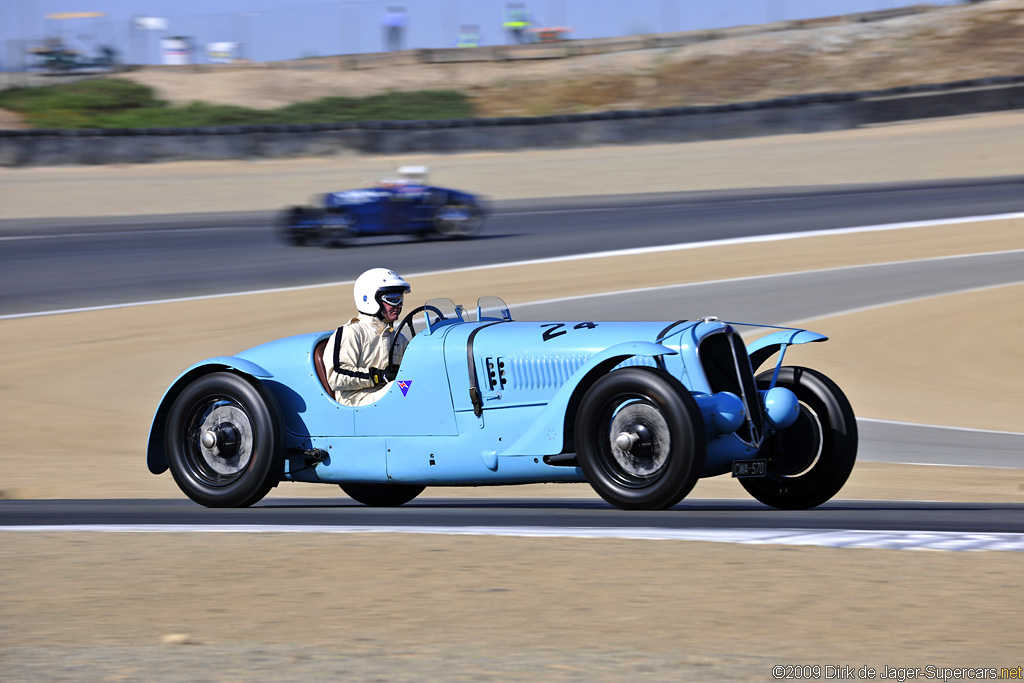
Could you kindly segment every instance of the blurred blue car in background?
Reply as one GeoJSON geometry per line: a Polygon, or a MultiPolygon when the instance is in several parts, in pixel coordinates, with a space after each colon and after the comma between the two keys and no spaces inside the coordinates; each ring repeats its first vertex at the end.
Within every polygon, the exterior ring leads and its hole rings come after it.
{"type": "Polygon", "coordinates": [[[286,242],[296,245],[318,244],[337,246],[362,236],[392,235],[439,236],[450,238],[468,238],[481,231],[485,212],[482,198],[469,193],[426,184],[427,167],[412,166],[399,168],[399,178],[381,181],[376,187],[328,193],[316,197],[317,206],[294,206],[285,210],[279,224],[280,235],[286,242]]]}

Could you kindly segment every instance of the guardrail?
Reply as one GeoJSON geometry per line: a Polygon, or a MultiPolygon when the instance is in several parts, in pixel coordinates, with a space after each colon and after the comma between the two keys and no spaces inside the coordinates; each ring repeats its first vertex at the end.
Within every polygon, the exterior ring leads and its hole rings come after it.
{"type": "Polygon", "coordinates": [[[890,122],[1024,108],[1024,76],[1009,76],[863,92],[810,94],[756,102],[637,111],[616,111],[569,115],[448,120],[225,127],[0,131],[0,166],[36,166],[74,164],[142,163],[184,160],[219,160],[362,154],[440,153],[482,150],[508,150],[667,142],[681,142],[839,130],[890,122]]]}

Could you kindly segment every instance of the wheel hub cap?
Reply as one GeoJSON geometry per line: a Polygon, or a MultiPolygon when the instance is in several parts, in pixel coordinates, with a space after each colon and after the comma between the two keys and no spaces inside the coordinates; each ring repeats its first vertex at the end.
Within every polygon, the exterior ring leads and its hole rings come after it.
{"type": "Polygon", "coordinates": [[[198,445],[202,458],[212,470],[222,475],[233,475],[242,471],[248,466],[252,452],[252,430],[247,416],[239,407],[231,405],[221,405],[214,408],[204,416],[198,430],[198,445]]]}
{"type": "Polygon", "coordinates": [[[615,446],[622,451],[629,452],[639,441],[639,436],[633,432],[621,432],[615,441],[615,446]]]}
{"type": "Polygon", "coordinates": [[[232,454],[236,451],[240,441],[239,433],[232,424],[219,424],[214,428],[203,433],[201,439],[201,444],[205,449],[218,452],[222,457],[226,457],[232,454]]]}
{"type": "Polygon", "coordinates": [[[667,464],[669,455],[668,426],[660,412],[650,405],[639,403],[625,406],[615,415],[610,426],[610,437],[612,457],[625,475],[631,478],[648,478],[657,475],[667,464]]]}

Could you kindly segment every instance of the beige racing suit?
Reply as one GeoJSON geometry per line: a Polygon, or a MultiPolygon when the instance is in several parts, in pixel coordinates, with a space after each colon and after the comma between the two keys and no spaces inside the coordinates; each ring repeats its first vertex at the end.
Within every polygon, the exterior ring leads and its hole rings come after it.
{"type": "MultiPolygon", "coordinates": [[[[351,319],[342,327],[342,335],[338,349],[338,363],[335,367],[335,350],[337,331],[331,335],[325,348],[323,360],[327,373],[328,383],[335,393],[336,400],[345,405],[356,406],[369,404],[381,398],[388,390],[390,383],[376,386],[370,374],[370,368],[385,369],[389,362],[389,348],[395,333],[392,326],[371,315],[362,314],[351,319]]],[[[394,354],[394,364],[398,366],[408,342],[403,335],[399,335],[394,354]]]]}

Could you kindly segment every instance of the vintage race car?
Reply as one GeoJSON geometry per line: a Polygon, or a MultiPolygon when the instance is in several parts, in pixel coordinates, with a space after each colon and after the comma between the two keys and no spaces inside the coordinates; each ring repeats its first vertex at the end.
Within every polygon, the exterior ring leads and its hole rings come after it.
{"type": "Polygon", "coordinates": [[[157,408],[148,443],[148,467],[154,475],[170,470],[180,489],[195,502],[212,507],[253,505],[281,481],[337,484],[353,499],[372,506],[396,506],[411,501],[428,486],[471,486],[549,482],[588,482],[609,504],[626,509],[664,509],[684,499],[699,478],[732,473],[755,499],[775,508],[805,509],[829,501],[844,485],[857,457],[857,426],[851,405],[835,382],[813,369],[781,365],[788,347],[827,338],[803,329],[778,328],[745,346],[735,324],[712,317],[664,322],[515,322],[503,301],[485,296],[472,314],[448,299],[433,299],[409,312],[397,327],[410,340],[394,380],[381,400],[357,408],[341,405],[327,385],[323,357],[330,331],[294,336],[260,345],[233,356],[210,358],[189,368],[172,383],[157,408]],[[755,377],[754,371],[777,354],[776,362],[755,377]]]}
{"type": "Polygon", "coordinates": [[[342,245],[356,237],[376,235],[437,235],[449,238],[466,238],[475,235],[481,230],[485,213],[483,201],[473,194],[425,184],[427,169],[423,167],[401,167],[398,179],[380,181],[377,187],[329,193],[313,198],[316,206],[294,206],[285,210],[279,221],[280,236],[287,242],[296,245],[315,244],[342,245]]]}

